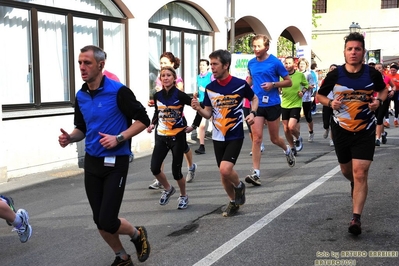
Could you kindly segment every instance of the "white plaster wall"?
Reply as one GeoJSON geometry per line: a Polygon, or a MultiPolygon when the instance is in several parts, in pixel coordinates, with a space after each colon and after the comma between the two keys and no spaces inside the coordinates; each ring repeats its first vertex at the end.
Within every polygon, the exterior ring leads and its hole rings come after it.
{"type": "MultiPolygon", "coordinates": [[[[77,150],[77,144],[73,144],[65,148],[61,148],[57,142],[61,127],[70,132],[73,128],[73,115],[53,116],[55,117],[23,119],[7,121],[0,121],[0,182],[2,176],[1,171],[3,167],[3,178],[6,174],[9,179],[33,173],[78,165],[77,150]]],[[[311,0],[280,0],[278,5],[270,5],[266,8],[257,0],[236,0],[236,21],[245,16],[253,16],[259,20],[271,35],[272,43],[270,52],[276,54],[276,42],[278,37],[286,27],[294,26],[299,29],[310,44],[311,32],[311,0]],[[307,19],[299,19],[298,13],[307,19]]],[[[148,46],[146,42],[148,35],[148,20],[157,10],[170,1],[158,0],[151,0],[151,4],[145,4],[141,1],[126,0],[125,3],[135,18],[129,20],[129,56],[128,60],[130,67],[129,75],[130,79],[130,87],[143,105],[147,107],[148,93],[148,46]]],[[[197,6],[210,19],[217,30],[215,34],[215,49],[226,49],[228,36],[225,20],[228,10],[227,6],[228,0],[206,1],[196,1],[187,2],[197,6]]],[[[133,138],[132,147],[136,157],[151,153],[154,136],[145,131],[133,138]]],[[[193,119],[195,114],[188,105],[184,110],[189,124],[193,119]]],[[[154,108],[147,108],[148,114],[152,119],[154,108]]],[[[71,107],[68,111],[73,112],[71,107]]]]}
{"type": "Polygon", "coordinates": [[[366,49],[370,50],[381,49],[382,55],[399,57],[399,47],[397,44],[399,41],[398,29],[399,23],[398,17],[399,13],[399,8],[385,9],[381,9],[381,0],[370,0],[366,1],[360,0],[352,0],[349,5],[347,0],[336,0],[332,1],[327,1],[327,13],[323,14],[317,14],[322,17],[317,20],[318,28],[313,28],[313,32],[317,34],[317,38],[312,42],[312,49],[321,60],[317,59],[318,67],[322,69],[328,68],[331,63],[340,64],[344,64],[343,52],[344,48],[344,38],[349,32],[349,27],[352,22],[357,22],[362,27],[361,32],[365,34],[365,43],[366,49]]]}

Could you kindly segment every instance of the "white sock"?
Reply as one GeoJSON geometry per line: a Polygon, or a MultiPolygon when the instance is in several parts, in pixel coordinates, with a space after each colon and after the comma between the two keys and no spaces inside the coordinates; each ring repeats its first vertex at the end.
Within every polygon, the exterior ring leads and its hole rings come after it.
{"type": "Polygon", "coordinates": [[[19,228],[22,224],[22,219],[17,213],[15,219],[12,223],[12,224],[15,228],[19,228]]]}
{"type": "Polygon", "coordinates": [[[254,171],[259,178],[260,176],[260,170],[258,169],[254,169],[254,171]]]}

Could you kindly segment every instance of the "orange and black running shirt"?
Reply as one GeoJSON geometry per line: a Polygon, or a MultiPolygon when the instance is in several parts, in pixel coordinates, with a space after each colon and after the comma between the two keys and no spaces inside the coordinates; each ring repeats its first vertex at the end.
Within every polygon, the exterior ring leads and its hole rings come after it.
{"type": "Polygon", "coordinates": [[[363,64],[361,70],[356,73],[348,73],[343,65],[328,73],[323,83],[318,92],[320,94],[326,96],[332,91],[334,99],[336,99],[342,102],[341,108],[338,110],[333,110],[333,116],[334,122],[344,129],[351,132],[357,132],[365,130],[375,130],[375,113],[369,109],[368,104],[371,102],[373,93],[384,90],[386,85],[383,80],[381,73],[373,68],[371,68],[367,65],[363,64]]]}
{"type": "Polygon", "coordinates": [[[253,91],[246,81],[232,76],[230,76],[223,81],[216,80],[207,85],[205,91],[204,106],[212,106],[212,122],[213,126],[212,135],[212,139],[216,141],[229,141],[244,138],[243,121],[244,123],[243,104],[243,99],[246,98],[251,101],[254,96],[254,92],[253,91]]]}

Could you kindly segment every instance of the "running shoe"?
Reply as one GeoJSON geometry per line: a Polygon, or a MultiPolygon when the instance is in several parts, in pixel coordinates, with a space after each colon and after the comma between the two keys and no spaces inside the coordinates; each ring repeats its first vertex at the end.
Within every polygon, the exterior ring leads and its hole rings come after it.
{"type": "Polygon", "coordinates": [[[375,144],[375,146],[380,146],[380,142],[381,143],[379,139],[376,139],[375,144]]]}
{"type": "Polygon", "coordinates": [[[235,204],[239,205],[243,205],[244,204],[246,200],[245,195],[245,185],[241,180],[240,182],[241,187],[234,187],[235,195],[235,204]]]}
{"type": "Polygon", "coordinates": [[[257,172],[253,171],[253,174],[247,175],[245,179],[246,182],[252,184],[256,186],[260,186],[261,185],[261,181],[259,177],[256,173],[257,172]]]}
{"type": "Polygon", "coordinates": [[[382,135],[382,144],[386,144],[387,142],[387,137],[388,133],[387,132],[383,132],[382,135]]]}
{"type": "Polygon", "coordinates": [[[309,140],[307,141],[312,143],[314,140],[314,133],[309,133],[308,139],[309,140]]]}
{"type": "MultiPolygon", "coordinates": [[[[15,213],[16,211],[14,206],[14,202],[12,198],[11,197],[3,196],[5,195],[0,195],[0,198],[4,200],[8,205],[13,212],[15,213]]],[[[12,226],[12,224],[8,221],[6,220],[7,225],[12,226]]]]}
{"type": "Polygon", "coordinates": [[[294,142],[296,149],[297,152],[300,152],[303,148],[303,140],[301,136],[298,136],[300,137],[296,140],[294,142]]]}
{"type": "Polygon", "coordinates": [[[329,128],[325,129],[325,132],[323,134],[323,138],[326,139],[328,137],[329,133],[329,128]]]}
{"type": "Polygon", "coordinates": [[[197,149],[195,151],[196,154],[205,154],[205,146],[203,145],[199,145],[201,146],[197,149]]]}
{"type": "Polygon", "coordinates": [[[128,255],[128,259],[126,260],[121,259],[118,255],[115,259],[111,266],[134,266],[134,265],[131,259],[130,255],[128,255]]]}
{"type": "MultiPolygon", "coordinates": [[[[261,143],[261,145],[260,150],[262,154],[265,150],[265,146],[264,143],[261,143]]],[[[251,156],[252,156],[252,151],[248,154],[251,156]]]]}
{"type": "Polygon", "coordinates": [[[192,169],[189,170],[186,177],[186,182],[192,182],[195,177],[197,168],[197,166],[194,162],[193,165],[192,169]]]}
{"type": "Polygon", "coordinates": [[[164,189],[163,185],[162,185],[156,178],[152,184],[150,184],[148,188],[151,189],[164,189]]]}
{"type": "Polygon", "coordinates": [[[19,209],[16,213],[21,219],[22,221],[21,225],[18,227],[14,227],[12,231],[17,231],[18,234],[20,239],[21,243],[23,243],[27,242],[30,238],[32,233],[32,229],[29,223],[29,216],[27,211],[23,209],[19,209]]]}
{"type": "Polygon", "coordinates": [[[289,166],[290,167],[294,167],[295,165],[295,157],[292,151],[288,145],[287,147],[289,150],[288,154],[286,153],[285,152],[287,162],[289,166]]]}
{"type": "Polygon", "coordinates": [[[384,121],[383,124],[385,128],[390,128],[390,123],[386,121],[384,121]]]}
{"type": "Polygon", "coordinates": [[[138,259],[141,262],[143,262],[147,260],[150,254],[150,245],[148,240],[146,228],[143,226],[139,226],[141,227],[135,227],[140,233],[138,240],[134,241],[132,238],[131,241],[135,246],[138,259]]]}
{"type": "Polygon", "coordinates": [[[225,217],[229,217],[235,215],[239,209],[239,205],[237,205],[233,202],[229,202],[229,203],[223,211],[222,216],[225,217]]]}
{"type": "Polygon", "coordinates": [[[178,209],[186,209],[188,205],[189,202],[187,194],[186,196],[180,196],[177,201],[178,201],[178,209]]]}
{"type": "Polygon", "coordinates": [[[160,205],[164,205],[168,204],[169,201],[171,196],[177,191],[175,189],[172,185],[170,191],[165,190],[163,191],[160,199],[159,202],[160,205]]]}
{"type": "Polygon", "coordinates": [[[295,157],[296,155],[297,157],[297,151],[295,147],[290,149],[292,150],[293,153],[295,157]]]}
{"type": "Polygon", "coordinates": [[[398,120],[395,120],[394,122],[394,126],[397,127],[399,127],[399,123],[398,120]]]}
{"type": "Polygon", "coordinates": [[[361,224],[360,220],[352,218],[351,223],[350,221],[350,225],[348,229],[348,232],[355,235],[360,235],[361,233],[361,224]]]}

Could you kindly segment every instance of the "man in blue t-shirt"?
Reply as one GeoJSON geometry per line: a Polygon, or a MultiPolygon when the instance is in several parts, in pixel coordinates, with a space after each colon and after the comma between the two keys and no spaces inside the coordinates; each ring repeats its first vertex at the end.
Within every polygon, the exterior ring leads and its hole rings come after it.
{"type": "Polygon", "coordinates": [[[261,186],[260,175],[260,165],[261,153],[260,148],[263,137],[263,128],[266,121],[268,127],[270,139],[272,143],[282,148],[286,156],[287,161],[290,167],[295,166],[295,157],[289,146],[287,146],[283,138],[279,137],[279,132],[281,109],[281,101],[278,88],[288,87],[292,86],[292,82],[286,69],[279,59],[272,55],[267,53],[269,49],[269,39],[264,35],[258,34],[252,40],[253,49],[256,56],[248,62],[249,76],[247,82],[252,88],[259,100],[259,105],[255,119],[255,123],[251,126],[252,136],[253,136],[252,149],[253,173],[247,176],[245,181],[256,186],[261,186]]]}

